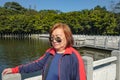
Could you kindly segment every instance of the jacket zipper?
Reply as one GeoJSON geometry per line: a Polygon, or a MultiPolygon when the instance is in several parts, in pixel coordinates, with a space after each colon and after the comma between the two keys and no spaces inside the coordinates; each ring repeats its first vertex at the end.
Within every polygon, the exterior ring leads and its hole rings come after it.
{"type": "Polygon", "coordinates": [[[63,55],[62,55],[60,59],[59,60],[58,71],[58,80],[61,80],[60,76],[62,75],[60,75],[61,71],[61,63],[63,55]]]}

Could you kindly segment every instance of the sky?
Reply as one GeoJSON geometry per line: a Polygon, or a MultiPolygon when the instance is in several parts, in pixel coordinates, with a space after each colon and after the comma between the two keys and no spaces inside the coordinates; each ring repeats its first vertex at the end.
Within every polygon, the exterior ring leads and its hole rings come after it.
{"type": "Polygon", "coordinates": [[[6,2],[11,2],[13,1],[18,3],[22,6],[26,8],[29,8],[31,5],[31,8],[37,10],[37,11],[44,10],[49,10],[47,9],[52,10],[59,10],[63,12],[79,11],[86,9],[92,9],[96,6],[98,5],[102,7],[106,7],[108,11],[110,9],[110,5],[113,4],[117,3],[119,1],[120,1],[120,0],[4,0],[0,0],[0,6],[1,6],[3,7],[6,2]],[[114,3],[111,3],[111,1],[114,1],[114,3]]]}

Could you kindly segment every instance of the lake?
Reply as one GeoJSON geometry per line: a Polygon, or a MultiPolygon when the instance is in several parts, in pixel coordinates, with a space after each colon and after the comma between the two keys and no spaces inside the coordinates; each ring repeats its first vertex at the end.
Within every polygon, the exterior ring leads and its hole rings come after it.
{"type": "MultiPolygon", "coordinates": [[[[1,38],[0,41],[0,73],[1,73],[3,69],[10,67],[15,67],[15,66],[28,63],[37,59],[45,53],[46,49],[48,49],[50,46],[50,44],[47,38],[38,38],[40,39],[36,38],[38,39],[34,38],[35,39],[31,38],[15,38],[17,39],[13,38],[1,38]]],[[[93,57],[94,60],[97,60],[102,59],[106,57],[109,57],[111,54],[110,55],[111,51],[100,50],[96,49],[88,48],[80,48],[78,49],[77,49],[81,54],[83,57],[84,55],[93,57]]],[[[26,74],[22,74],[23,79],[31,76],[39,75],[40,74],[39,70],[38,72],[26,74]]],[[[0,78],[1,80],[1,76],[0,74],[0,78]]]]}

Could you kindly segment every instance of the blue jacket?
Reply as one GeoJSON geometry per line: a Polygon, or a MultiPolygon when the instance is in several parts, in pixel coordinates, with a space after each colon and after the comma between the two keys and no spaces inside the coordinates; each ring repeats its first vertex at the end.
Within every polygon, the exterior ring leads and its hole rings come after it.
{"type": "MultiPolygon", "coordinates": [[[[58,70],[59,68],[58,72],[59,80],[86,80],[86,77],[84,65],[83,61],[80,55],[74,48],[70,47],[67,47],[65,51],[61,58],[60,57],[59,63],[58,70]]],[[[37,60],[31,63],[24,65],[18,66],[14,68],[12,68],[13,73],[18,73],[16,72],[25,73],[33,72],[35,71],[42,70],[42,72],[43,80],[45,80],[48,72],[49,66],[53,58],[56,53],[54,49],[55,48],[51,48],[49,49],[48,49],[44,55],[37,60]]]]}

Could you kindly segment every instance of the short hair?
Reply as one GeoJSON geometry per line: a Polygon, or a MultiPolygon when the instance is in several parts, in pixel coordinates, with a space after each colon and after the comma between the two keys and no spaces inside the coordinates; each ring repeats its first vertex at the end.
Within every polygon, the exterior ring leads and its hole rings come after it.
{"type": "Polygon", "coordinates": [[[66,47],[73,46],[74,39],[73,38],[72,33],[70,28],[67,24],[63,23],[57,23],[54,25],[53,26],[50,31],[50,38],[52,34],[55,29],[59,28],[63,29],[63,31],[65,35],[67,43],[66,47]]]}

